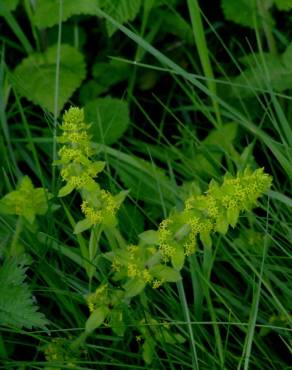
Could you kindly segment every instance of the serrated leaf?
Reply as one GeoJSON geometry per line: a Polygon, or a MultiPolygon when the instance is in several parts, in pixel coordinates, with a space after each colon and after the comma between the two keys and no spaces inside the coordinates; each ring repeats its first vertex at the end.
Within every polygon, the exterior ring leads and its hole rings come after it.
{"type": "Polygon", "coordinates": [[[119,99],[108,97],[103,98],[99,98],[90,102],[85,105],[84,109],[86,121],[92,123],[91,129],[90,129],[93,136],[93,141],[110,145],[114,143],[121,138],[128,127],[130,123],[129,110],[127,103],[119,99]]]}
{"type": "MultiPolygon", "coordinates": [[[[59,23],[59,14],[60,0],[38,0],[36,3],[35,12],[33,18],[33,22],[38,28],[42,28],[51,27],[59,23]]],[[[96,7],[98,4],[98,0],[86,0],[78,1],[66,0],[62,0],[62,21],[65,21],[69,18],[74,15],[86,14],[91,15],[96,15],[96,7]]]]}
{"type": "Polygon", "coordinates": [[[107,316],[109,312],[109,311],[108,307],[104,306],[100,306],[102,307],[99,307],[92,312],[86,322],[85,326],[85,330],[87,333],[91,333],[92,332],[96,329],[103,323],[107,316]]]}
{"type": "Polygon", "coordinates": [[[0,325],[19,327],[20,328],[24,327],[30,329],[33,327],[44,328],[48,323],[45,317],[42,313],[38,312],[38,308],[35,304],[28,286],[24,281],[26,277],[25,274],[26,269],[23,264],[13,257],[5,260],[0,269],[0,325]]]}
{"type": "Polygon", "coordinates": [[[180,280],[181,280],[181,276],[179,272],[173,268],[170,267],[165,265],[159,264],[157,264],[149,269],[150,273],[156,278],[165,282],[176,282],[180,280]]]}
{"type": "MultiPolygon", "coordinates": [[[[133,20],[136,16],[141,6],[141,0],[100,0],[100,5],[104,12],[111,16],[115,20],[121,24],[133,20]]],[[[109,36],[112,36],[117,29],[113,24],[106,20],[106,25],[107,31],[109,36]]]]}
{"type": "Polygon", "coordinates": [[[137,295],[142,292],[146,285],[146,283],[141,279],[140,279],[137,278],[129,280],[125,285],[124,283],[123,287],[125,291],[125,298],[131,298],[137,295]]]}
{"type": "MultiPolygon", "coordinates": [[[[55,97],[56,69],[57,49],[59,48],[55,45],[46,50],[44,53],[34,53],[24,59],[16,68],[13,74],[13,81],[14,85],[20,94],[29,100],[54,113],[55,97]]],[[[58,112],[62,109],[64,105],[74,92],[80,85],[86,74],[86,69],[83,55],[73,47],[68,45],[62,44],[60,50],[60,61],[58,103],[58,112]]]]}

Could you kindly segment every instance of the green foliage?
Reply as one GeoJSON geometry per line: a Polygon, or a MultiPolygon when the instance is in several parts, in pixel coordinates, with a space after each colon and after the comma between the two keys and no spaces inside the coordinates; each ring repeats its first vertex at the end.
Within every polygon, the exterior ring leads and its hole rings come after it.
{"type": "Polygon", "coordinates": [[[18,1],[2,0],[0,4],[0,13],[4,22],[1,28],[0,75],[0,160],[1,173],[0,193],[0,325],[4,326],[0,336],[0,357],[3,368],[29,368],[39,364],[48,370],[66,368],[159,368],[254,369],[287,368],[288,362],[291,319],[290,223],[291,215],[292,111],[288,91],[291,87],[289,14],[279,13],[291,8],[291,0],[222,0],[215,4],[211,1],[152,0],[18,1]],[[55,120],[66,104],[86,107],[67,109],[59,128],[52,125],[52,111],[55,120]],[[31,184],[44,184],[57,197],[49,208],[50,193],[31,184]],[[31,291],[40,296],[39,303],[49,322],[38,312],[31,291]],[[272,177],[255,168],[264,166],[273,176],[273,190],[269,190],[272,177]],[[31,262],[25,281],[26,268],[20,259],[24,255],[31,262]],[[281,336],[281,342],[271,350],[271,342],[275,336],[281,336]],[[124,27],[117,33],[110,19],[124,27]],[[251,212],[265,191],[257,212],[251,212]],[[43,329],[31,332],[20,329],[33,327],[43,329]],[[31,180],[22,174],[29,173],[31,180]]]}
{"type": "Polygon", "coordinates": [[[153,163],[150,163],[133,155],[129,159],[129,161],[122,161],[122,157],[117,156],[117,159],[111,161],[117,172],[124,186],[130,190],[133,197],[140,200],[161,206],[162,200],[168,208],[174,203],[175,196],[175,192],[171,183],[171,182],[162,169],[153,163]]]}
{"type": "Polygon", "coordinates": [[[230,153],[234,154],[233,147],[232,145],[235,141],[238,129],[238,125],[235,123],[228,123],[219,128],[211,130],[207,137],[201,141],[201,145],[193,156],[193,163],[191,164],[195,173],[205,174],[216,176],[217,172],[218,164],[221,163],[224,154],[230,153]]]}
{"type": "Polygon", "coordinates": [[[5,214],[11,214],[21,216],[25,219],[31,224],[34,222],[36,215],[43,215],[47,212],[48,208],[48,200],[53,196],[41,188],[34,188],[32,182],[28,176],[24,176],[18,187],[18,189],[7,194],[0,200],[0,213],[5,214]]]}
{"type": "Polygon", "coordinates": [[[292,9],[292,1],[290,0],[274,0],[274,2],[279,10],[287,11],[292,9]]]}
{"type": "MultiPolygon", "coordinates": [[[[36,3],[35,11],[33,15],[33,21],[35,25],[39,28],[44,28],[51,27],[59,23],[59,14],[60,2],[57,0],[38,0],[36,3]]],[[[62,20],[63,22],[72,17],[70,16],[83,14],[94,15],[96,14],[96,8],[98,4],[98,0],[83,0],[79,2],[68,0],[62,0],[62,20]]]]}
{"type": "Polygon", "coordinates": [[[257,7],[256,0],[241,0],[237,1],[229,0],[221,0],[221,4],[224,15],[227,19],[244,26],[247,26],[253,28],[254,26],[254,22],[253,18],[257,12],[257,7]]]}
{"type": "Polygon", "coordinates": [[[182,257],[178,257],[183,254],[190,255],[196,251],[198,236],[206,248],[210,248],[212,245],[211,233],[218,232],[224,235],[228,231],[229,225],[234,228],[237,224],[240,213],[244,211],[250,211],[256,204],[257,199],[270,188],[272,180],[270,176],[264,173],[262,168],[253,172],[246,170],[242,173],[238,173],[234,179],[230,175],[226,175],[221,186],[212,180],[205,195],[200,195],[190,196],[185,202],[185,206],[183,212],[174,212],[166,219],[161,222],[159,229],[159,244],[161,253],[165,260],[171,259],[174,266],[182,268],[182,257]]]}
{"type": "Polygon", "coordinates": [[[282,92],[288,89],[292,88],[292,68],[291,64],[292,50],[292,45],[290,44],[282,55],[278,56],[267,54],[264,57],[264,66],[262,63],[262,57],[259,55],[249,55],[243,58],[244,63],[249,66],[243,73],[232,79],[233,85],[229,88],[222,88],[222,94],[227,97],[235,96],[243,98],[247,98],[271,89],[271,88],[278,92],[282,92]]]}
{"type": "MultiPolygon", "coordinates": [[[[15,69],[13,76],[13,82],[19,93],[34,103],[51,112],[54,112],[55,101],[56,69],[56,64],[58,53],[58,45],[50,46],[44,53],[34,53],[23,60],[15,69]]],[[[60,69],[59,74],[60,78],[59,83],[58,103],[57,107],[59,112],[73,93],[80,85],[86,74],[86,69],[83,55],[74,48],[68,45],[62,45],[60,48],[60,69]]]]}
{"type": "Polygon", "coordinates": [[[20,0],[2,0],[3,3],[6,8],[7,9],[11,11],[14,11],[18,5],[19,1],[20,0]]]}
{"type": "Polygon", "coordinates": [[[25,267],[23,263],[14,258],[7,258],[2,262],[0,270],[0,325],[31,329],[32,327],[39,328],[44,328],[48,323],[48,322],[43,314],[37,311],[38,309],[37,305],[35,304],[28,286],[24,281],[26,277],[25,273],[27,268],[25,267]]]}
{"type": "MultiPolygon", "coordinates": [[[[141,0],[100,0],[100,6],[104,11],[106,13],[113,18],[118,22],[122,24],[132,20],[135,18],[141,6],[141,0]]],[[[117,29],[108,21],[106,21],[107,32],[109,36],[112,36],[117,29]]]]}
{"type": "Polygon", "coordinates": [[[94,100],[87,103],[84,108],[86,120],[92,123],[91,130],[94,142],[103,143],[109,145],[114,143],[121,138],[129,126],[130,123],[129,110],[128,106],[126,102],[115,98],[106,97],[94,100]]]}

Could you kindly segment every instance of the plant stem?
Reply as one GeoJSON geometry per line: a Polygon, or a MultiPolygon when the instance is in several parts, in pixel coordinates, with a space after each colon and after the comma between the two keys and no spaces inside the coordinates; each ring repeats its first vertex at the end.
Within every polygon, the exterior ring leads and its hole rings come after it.
{"type": "Polygon", "coordinates": [[[196,346],[193,333],[188,307],[187,301],[186,299],[185,292],[182,280],[179,280],[177,283],[178,290],[181,303],[181,304],[183,308],[185,319],[188,327],[191,345],[192,351],[191,350],[192,358],[192,365],[193,369],[199,369],[196,347],[196,346]]]}
{"type": "MultiPolygon", "coordinates": [[[[213,328],[219,356],[220,362],[223,369],[224,367],[224,363],[223,346],[219,328],[217,324],[216,313],[214,309],[209,289],[208,284],[204,284],[204,291],[207,303],[208,309],[210,313],[213,328]]],[[[203,274],[205,278],[207,283],[210,281],[210,277],[213,264],[214,258],[211,247],[204,245],[204,249],[203,270],[203,274]]]]}
{"type": "Polygon", "coordinates": [[[259,13],[262,19],[262,22],[263,28],[267,42],[270,51],[273,55],[277,55],[277,49],[275,40],[273,35],[271,26],[270,21],[271,18],[269,12],[267,5],[267,1],[258,0],[257,3],[259,13]]]}
{"type": "Polygon", "coordinates": [[[10,248],[10,255],[14,257],[17,256],[17,244],[20,234],[22,230],[23,224],[21,216],[19,216],[17,222],[16,221],[15,231],[13,235],[13,236],[10,248]]]}

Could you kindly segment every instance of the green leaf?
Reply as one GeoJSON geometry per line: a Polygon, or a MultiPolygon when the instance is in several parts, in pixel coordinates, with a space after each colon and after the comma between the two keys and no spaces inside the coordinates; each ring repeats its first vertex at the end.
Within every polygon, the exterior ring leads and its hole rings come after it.
{"type": "Polygon", "coordinates": [[[184,249],[182,246],[178,245],[177,246],[174,254],[171,258],[171,261],[174,268],[179,271],[181,270],[184,264],[185,258],[184,249]]]}
{"type": "Polygon", "coordinates": [[[92,225],[91,221],[88,219],[86,218],[78,222],[75,226],[74,230],[74,234],[78,234],[84,231],[89,229],[92,225]]]}
{"type": "Polygon", "coordinates": [[[121,231],[124,231],[127,236],[129,242],[132,242],[136,241],[136,236],[144,230],[144,219],[143,215],[136,206],[133,205],[128,202],[125,202],[121,207],[118,214],[119,224],[121,231]]]}
{"type": "Polygon", "coordinates": [[[201,232],[200,235],[200,239],[204,246],[210,248],[211,248],[212,244],[212,240],[211,236],[209,232],[201,232]]]}
{"type": "Polygon", "coordinates": [[[131,190],[131,196],[151,204],[155,204],[160,206],[163,201],[167,207],[171,208],[173,205],[175,197],[175,190],[171,182],[162,169],[157,166],[132,155],[130,159],[128,156],[122,156],[126,158],[123,162],[119,157],[117,160],[111,161],[125,186],[131,190]],[[126,160],[128,157],[129,161],[126,160]]]}
{"type": "Polygon", "coordinates": [[[92,123],[91,130],[93,137],[93,141],[110,145],[114,143],[121,138],[128,127],[130,123],[129,110],[127,103],[119,99],[108,97],[95,99],[84,106],[86,121],[92,123]]]}
{"type": "Polygon", "coordinates": [[[224,214],[220,214],[217,219],[216,221],[215,230],[220,233],[224,235],[226,234],[228,230],[229,224],[227,220],[227,216],[224,214]]]}
{"type": "Polygon", "coordinates": [[[179,272],[173,268],[170,267],[165,265],[159,264],[157,264],[149,269],[149,272],[156,278],[165,282],[176,282],[180,280],[181,280],[181,276],[179,272]]]}
{"type": "Polygon", "coordinates": [[[1,0],[2,4],[3,2],[4,7],[10,11],[14,11],[18,5],[19,1],[20,0],[1,0]]]}
{"type": "Polygon", "coordinates": [[[275,3],[278,9],[283,11],[287,11],[291,9],[292,9],[292,0],[274,0],[275,3]]]}
{"type": "MultiPolygon", "coordinates": [[[[60,0],[38,0],[36,3],[35,12],[33,18],[33,22],[38,28],[42,28],[51,27],[59,23],[59,14],[60,0]]],[[[78,1],[66,0],[62,0],[62,21],[65,21],[69,18],[74,15],[86,14],[91,15],[96,15],[96,7],[98,4],[98,0],[86,0],[78,1]]]]}
{"type": "Polygon", "coordinates": [[[108,63],[104,63],[98,62],[94,64],[92,70],[92,74],[96,81],[96,82],[100,87],[100,92],[104,92],[108,90],[108,88],[128,78],[131,71],[131,67],[126,63],[121,62],[116,60],[112,60],[108,63]]]}
{"type": "MultiPolygon", "coordinates": [[[[106,13],[117,21],[121,24],[133,20],[137,15],[141,5],[141,0],[100,0],[100,6],[103,10],[106,13]]],[[[118,29],[110,23],[111,22],[106,21],[106,25],[108,34],[110,37],[118,29]]]]}
{"type": "Polygon", "coordinates": [[[48,208],[47,200],[53,196],[47,192],[42,188],[34,188],[32,182],[28,176],[24,176],[19,185],[18,186],[18,190],[12,191],[4,196],[0,201],[0,212],[6,214],[12,214],[22,216],[30,223],[33,223],[36,215],[42,215],[47,212],[48,208]]]}
{"type": "MultiPolygon", "coordinates": [[[[256,94],[258,94],[271,88],[278,92],[280,92],[292,88],[292,67],[291,63],[292,53],[292,44],[290,44],[282,55],[278,56],[266,53],[264,57],[265,59],[265,66],[262,65],[260,56],[254,56],[255,60],[250,62],[250,67],[248,68],[239,75],[233,78],[230,87],[225,86],[220,88],[221,95],[227,98],[239,97],[244,98],[252,97],[256,94]]],[[[246,60],[252,60],[252,55],[251,57],[246,60]]]]}
{"type": "Polygon", "coordinates": [[[227,219],[229,224],[234,228],[236,226],[239,216],[239,210],[237,209],[227,209],[227,219]]]}
{"type": "MultiPolygon", "coordinates": [[[[20,94],[29,100],[54,113],[55,97],[56,69],[57,51],[58,47],[55,45],[46,50],[44,53],[33,53],[22,61],[16,68],[13,74],[13,81],[14,85],[20,94]]],[[[58,100],[58,111],[60,111],[76,89],[79,87],[86,74],[86,69],[83,55],[77,50],[71,46],[63,44],[60,49],[60,66],[58,100]]]]}
{"type": "Polygon", "coordinates": [[[28,286],[24,281],[26,277],[25,273],[26,271],[24,264],[17,259],[13,258],[10,258],[5,260],[0,269],[0,325],[8,326],[12,326],[20,328],[24,327],[30,330],[32,327],[43,328],[49,323],[41,312],[37,312],[38,308],[35,304],[28,286]]]}
{"type": "Polygon", "coordinates": [[[218,165],[222,160],[224,153],[229,152],[236,137],[238,129],[238,123],[228,123],[217,129],[213,129],[203,141],[194,156],[194,160],[192,166],[195,172],[197,172],[214,176],[217,176],[218,165]]]}
{"type": "Polygon", "coordinates": [[[68,183],[61,188],[60,189],[58,193],[58,197],[63,197],[71,193],[74,189],[75,188],[73,184],[68,183]]]}
{"type": "Polygon", "coordinates": [[[192,28],[188,22],[177,12],[172,11],[167,9],[154,9],[150,16],[154,18],[152,19],[162,20],[160,27],[161,31],[165,32],[167,34],[172,34],[178,37],[189,44],[194,44],[194,38],[192,28]]]}
{"type": "Polygon", "coordinates": [[[146,364],[150,365],[152,363],[154,352],[154,346],[155,344],[153,340],[146,339],[143,345],[143,354],[142,352],[143,360],[144,360],[146,364]]]}
{"type": "Polygon", "coordinates": [[[125,298],[131,298],[137,295],[142,292],[146,285],[144,281],[141,279],[140,279],[137,278],[129,280],[125,285],[124,283],[123,287],[125,291],[125,298]]]}
{"type": "Polygon", "coordinates": [[[158,232],[155,230],[148,230],[138,235],[141,242],[142,242],[147,245],[158,245],[158,232]]]}
{"type": "Polygon", "coordinates": [[[123,315],[122,311],[118,309],[113,309],[115,310],[111,310],[110,314],[109,325],[115,334],[119,336],[123,336],[125,332],[126,328],[123,321],[123,315]]]}
{"type": "Polygon", "coordinates": [[[85,325],[85,329],[86,333],[90,333],[94,331],[96,329],[103,323],[107,316],[109,312],[109,311],[108,307],[104,306],[100,306],[102,307],[99,307],[93,311],[87,320],[85,325]]]}
{"type": "Polygon", "coordinates": [[[257,8],[256,4],[256,0],[236,0],[238,1],[230,0],[221,0],[221,5],[225,18],[241,25],[253,28],[254,25],[253,20],[253,15],[256,11],[257,8]]]}

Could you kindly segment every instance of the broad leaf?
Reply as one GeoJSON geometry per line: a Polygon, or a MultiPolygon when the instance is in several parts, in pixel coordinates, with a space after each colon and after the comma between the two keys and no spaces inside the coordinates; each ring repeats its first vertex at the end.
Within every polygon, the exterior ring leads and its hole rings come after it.
{"type": "MultiPolygon", "coordinates": [[[[122,24],[129,21],[133,20],[136,16],[140,8],[141,4],[141,0],[100,0],[100,6],[103,10],[106,13],[113,18],[118,22],[122,24]]],[[[110,23],[111,22],[106,21],[107,32],[109,36],[113,36],[111,35],[118,29],[110,23]]]]}
{"type": "Polygon", "coordinates": [[[129,111],[127,103],[119,99],[108,97],[95,99],[84,106],[86,121],[92,123],[91,130],[93,137],[93,141],[110,145],[112,144],[122,137],[124,133],[127,129],[130,123],[129,111]]]}
{"type": "Polygon", "coordinates": [[[137,295],[145,288],[146,284],[142,279],[135,278],[128,281],[123,287],[125,290],[125,297],[127,298],[131,298],[137,295]]]}
{"type": "Polygon", "coordinates": [[[103,323],[107,316],[109,312],[109,308],[105,306],[100,306],[102,307],[99,307],[93,311],[86,322],[85,329],[86,332],[89,333],[93,332],[96,329],[103,323]]]}
{"type": "MultiPolygon", "coordinates": [[[[35,13],[33,19],[34,24],[39,28],[51,27],[59,23],[59,16],[60,0],[38,0],[36,3],[35,13]]],[[[96,15],[96,7],[98,3],[98,0],[86,0],[78,1],[66,0],[62,0],[62,21],[65,21],[73,15],[85,14],[92,15],[96,15]]]]}
{"type": "Polygon", "coordinates": [[[244,61],[250,62],[250,67],[246,69],[243,73],[232,79],[232,83],[231,87],[220,87],[221,93],[225,98],[231,98],[236,97],[247,98],[263,92],[271,88],[278,92],[280,92],[292,88],[292,67],[291,63],[292,53],[292,44],[290,44],[284,53],[278,57],[271,54],[265,54],[265,66],[262,65],[260,56],[256,55],[253,57],[245,57],[244,61]]]}
{"type": "Polygon", "coordinates": [[[85,218],[77,223],[74,228],[74,234],[78,234],[84,231],[89,229],[92,225],[92,223],[89,219],[85,218]]]}
{"type": "Polygon", "coordinates": [[[165,265],[159,264],[156,265],[150,268],[150,273],[156,278],[163,281],[164,282],[176,282],[180,280],[181,278],[181,276],[179,272],[173,268],[170,267],[165,265]]]}
{"type": "MultiPolygon", "coordinates": [[[[56,71],[57,49],[57,44],[46,50],[44,53],[34,53],[22,61],[16,68],[13,75],[14,77],[13,81],[15,86],[20,94],[33,102],[54,113],[55,97],[56,71]]],[[[59,88],[58,95],[58,111],[60,111],[76,89],[79,87],[86,74],[86,69],[83,55],[77,50],[70,45],[61,45],[60,54],[59,88]]]]}

